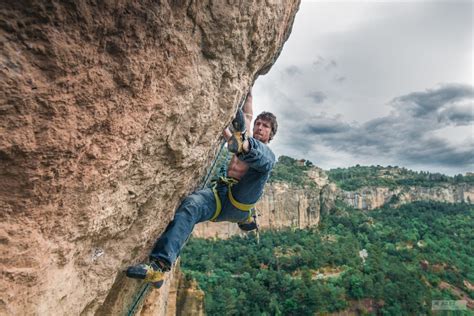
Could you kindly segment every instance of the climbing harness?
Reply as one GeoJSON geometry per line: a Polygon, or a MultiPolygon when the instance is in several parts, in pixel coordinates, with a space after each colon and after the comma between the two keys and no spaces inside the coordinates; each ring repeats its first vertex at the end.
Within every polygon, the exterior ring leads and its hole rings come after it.
{"type": "Polygon", "coordinates": [[[217,189],[217,184],[222,184],[227,185],[227,196],[232,205],[238,209],[242,211],[249,212],[249,219],[252,213],[249,211],[255,207],[255,203],[250,204],[246,204],[238,202],[234,197],[231,190],[232,186],[238,183],[237,179],[229,177],[223,177],[221,176],[218,180],[214,182],[212,189],[216,202],[216,209],[213,216],[209,221],[215,221],[220,214],[222,210],[222,203],[219,196],[217,189]]]}

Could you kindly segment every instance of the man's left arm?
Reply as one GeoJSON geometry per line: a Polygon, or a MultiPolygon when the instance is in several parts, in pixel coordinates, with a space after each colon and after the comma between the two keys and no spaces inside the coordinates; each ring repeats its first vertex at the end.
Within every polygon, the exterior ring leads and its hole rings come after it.
{"type": "MultiPolygon", "coordinates": [[[[252,136],[250,134],[251,123],[253,118],[253,100],[251,90],[250,90],[247,95],[246,100],[242,108],[242,111],[244,115],[245,125],[246,132],[248,136],[252,136]]],[[[223,136],[227,142],[232,137],[232,133],[229,128],[225,128],[223,132],[223,136]]]]}
{"type": "Polygon", "coordinates": [[[247,95],[246,100],[242,108],[242,110],[245,116],[245,121],[247,133],[248,136],[252,136],[250,134],[251,128],[251,124],[253,117],[253,100],[251,88],[247,95]]]}

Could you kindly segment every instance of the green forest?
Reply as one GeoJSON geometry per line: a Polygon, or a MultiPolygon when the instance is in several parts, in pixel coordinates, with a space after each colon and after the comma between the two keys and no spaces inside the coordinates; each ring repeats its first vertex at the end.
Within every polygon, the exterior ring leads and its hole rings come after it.
{"type": "Polygon", "coordinates": [[[440,173],[432,173],[425,171],[413,171],[402,167],[394,166],[365,166],[355,165],[357,166],[346,168],[339,168],[328,170],[328,176],[331,181],[336,183],[340,187],[345,190],[355,190],[367,186],[387,187],[391,188],[411,186],[432,187],[447,184],[462,184],[460,183],[474,184],[474,175],[463,175],[459,174],[451,177],[440,173]]]}
{"type": "MultiPolygon", "coordinates": [[[[182,254],[182,268],[187,278],[194,278],[205,293],[205,310],[208,315],[312,315],[329,313],[353,308],[357,302],[366,304],[356,305],[359,313],[369,315],[432,315],[432,300],[459,300],[463,297],[474,299],[474,292],[468,288],[474,283],[474,251],[472,242],[474,210],[472,205],[428,202],[417,202],[404,205],[397,209],[386,207],[367,212],[344,207],[322,219],[318,228],[306,230],[292,229],[262,232],[258,243],[254,233],[225,240],[190,239],[182,254]],[[367,254],[362,260],[360,251],[367,254]]],[[[469,315],[469,311],[457,311],[455,315],[469,315]]]]}
{"type": "Polygon", "coordinates": [[[315,187],[314,181],[309,178],[306,173],[313,165],[310,161],[306,160],[301,160],[301,162],[293,158],[286,156],[280,156],[273,169],[270,178],[270,182],[276,182],[280,181],[292,184],[298,186],[302,187],[306,186],[311,187],[315,187]]]}

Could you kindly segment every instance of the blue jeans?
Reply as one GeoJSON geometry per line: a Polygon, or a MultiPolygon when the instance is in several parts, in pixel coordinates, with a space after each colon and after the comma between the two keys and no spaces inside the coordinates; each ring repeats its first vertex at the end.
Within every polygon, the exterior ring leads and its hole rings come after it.
{"type": "MultiPolygon", "coordinates": [[[[157,241],[151,253],[150,257],[153,261],[157,259],[166,263],[170,266],[175,262],[182,248],[193,231],[195,224],[210,220],[216,212],[216,202],[212,189],[207,188],[202,190],[197,191],[186,197],[177,210],[173,220],[168,226],[163,234],[157,241]]],[[[217,189],[222,205],[222,210],[219,216],[214,220],[217,222],[223,221],[236,222],[244,222],[248,217],[250,212],[239,210],[232,205],[227,197],[227,191],[228,189],[226,185],[218,185],[217,189]]]]}
{"type": "MultiPolygon", "coordinates": [[[[166,263],[169,267],[175,262],[187,240],[193,231],[195,224],[209,220],[214,216],[216,209],[216,201],[213,191],[209,187],[201,190],[197,191],[186,197],[177,210],[173,220],[170,223],[163,234],[157,241],[150,255],[150,260],[158,260],[166,263]]],[[[273,153],[266,145],[250,137],[251,150],[247,154],[239,156],[239,159],[249,164],[250,168],[238,183],[232,186],[232,193],[236,200],[242,203],[249,204],[256,203],[262,194],[264,186],[268,179],[275,160],[273,153]]],[[[224,184],[218,184],[216,188],[222,204],[222,211],[214,221],[244,222],[249,216],[249,212],[240,210],[233,206],[227,196],[228,187],[224,184]]]]}

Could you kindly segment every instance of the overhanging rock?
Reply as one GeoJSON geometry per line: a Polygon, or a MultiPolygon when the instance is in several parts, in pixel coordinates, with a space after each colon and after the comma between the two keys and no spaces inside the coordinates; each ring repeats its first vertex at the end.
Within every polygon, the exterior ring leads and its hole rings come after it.
{"type": "Polygon", "coordinates": [[[0,272],[0,314],[44,315],[105,314],[121,311],[139,283],[123,279],[121,271],[128,265],[144,259],[154,240],[165,228],[181,198],[197,185],[214,153],[221,131],[230,120],[239,102],[257,75],[265,72],[273,64],[290,32],[299,1],[61,1],[19,1],[2,1],[0,5],[1,68],[0,129],[0,272]]]}

